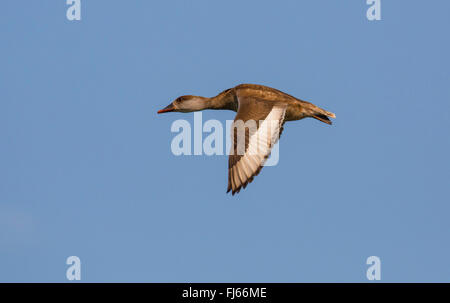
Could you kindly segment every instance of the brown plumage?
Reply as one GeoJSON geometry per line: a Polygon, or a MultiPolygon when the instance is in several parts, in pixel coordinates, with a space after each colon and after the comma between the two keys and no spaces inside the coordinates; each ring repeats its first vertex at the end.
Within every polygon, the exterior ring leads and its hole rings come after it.
{"type": "Polygon", "coordinates": [[[270,155],[270,151],[281,135],[284,123],[288,121],[299,120],[307,117],[311,117],[328,124],[332,124],[329,118],[335,118],[335,114],[324,110],[311,103],[298,99],[276,89],[261,85],[247,84],[242,84],[226,90],[211,98],[196,96],[181,96],[157,113],[176,111],[181,112],[189,112],[207,109],[230,110],[237,112],[233,125],[232,134],[232,147],[229,157],[228,187],[227,192],[231,191],[233,195],[248,185],[261,170],[265,162],[270,155]]]}

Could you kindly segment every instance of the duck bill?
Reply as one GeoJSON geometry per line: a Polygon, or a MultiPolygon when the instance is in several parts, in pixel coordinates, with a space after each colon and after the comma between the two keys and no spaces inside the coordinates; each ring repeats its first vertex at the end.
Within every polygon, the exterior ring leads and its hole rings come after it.
{"type": "Polygon", "coordinates": [[[160,110],[156,113],[160,114],[162,113],[174,111],[175,109],[173,105],[174,104],[169,104],[168,106],[163,109],[160,110]]]}

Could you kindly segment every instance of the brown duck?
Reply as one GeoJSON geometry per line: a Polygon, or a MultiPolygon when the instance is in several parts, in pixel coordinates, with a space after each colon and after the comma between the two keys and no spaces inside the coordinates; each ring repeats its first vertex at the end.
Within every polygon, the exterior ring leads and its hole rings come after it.
{"type": "Polygon", "coordinates": [[[233,144],[229,157],[228,186],[227,192],[232,191],[233,195],[247,186],[260,171],[270,154],[272,147],[278,140],[282,132],[285,121],[299,120],[307,117],[311,117],[328,124],[332,124],[329,118],[336,118],[335,114],[322,109],[313,104],[299,99],[273,88],[261,85],[247,84],[242,84],[232,88],[228,89],[211,98],[188,95],[179,97],[165,108],[157,113],[174,112],[190,112],[208,109],[221,110],[231,110],[237,112],[233,125],[234,129],[231,134],[233,144]],[[242,121],[245,126],[243,132],[239,132],[237,124],[242,121]],[[255,127],[251,127],[252,124],[247,124],[248,121],[256,121],[255,127]]]}

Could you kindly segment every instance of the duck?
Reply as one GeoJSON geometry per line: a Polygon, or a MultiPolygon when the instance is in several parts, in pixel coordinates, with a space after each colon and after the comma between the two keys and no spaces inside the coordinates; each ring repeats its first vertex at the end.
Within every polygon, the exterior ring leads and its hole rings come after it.
{"type": "Polygon", "coordinates": [[[294,97],[277,89],[262,85],[254,84],[241,84],[228,89],[211,98],[192,95],[184,95],[177,98],[167,106],[156,113],[160,114],[171,112],[177,112],[186,113],[205,110],[230,110],[237,113],[232,125],[231,138],[231,148],[228,159],[228,182],[227,193],[231,192],[233,196],[238,193],[254,180],[261,170],[269,156],[273,147],[278,141],[282,133],[285,122],[312,118],[332,126],[331,118],[336,118],[335,114],[325,110],[311,103],[294,97]],[[256,123],[248,123],[254,121],[256,123]]]}

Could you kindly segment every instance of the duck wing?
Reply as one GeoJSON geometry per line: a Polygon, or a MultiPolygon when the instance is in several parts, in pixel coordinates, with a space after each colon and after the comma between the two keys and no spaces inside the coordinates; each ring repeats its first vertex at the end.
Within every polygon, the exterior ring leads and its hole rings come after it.
{"type": "Polygon", "coordinates": [[[236,93],[239,105],[236,117],[232,125],[231,134],[231,148],[229,158],[228,181],[228,186],[227,193],[231,191],[233,195],[246,187],[261,170],[265,162],[270,155],[272,147],[277,143],[283,129],[284,120],[287,104],[285,103],[264,100],[263,96],[251,96],[237,93],[236,93]]]}

